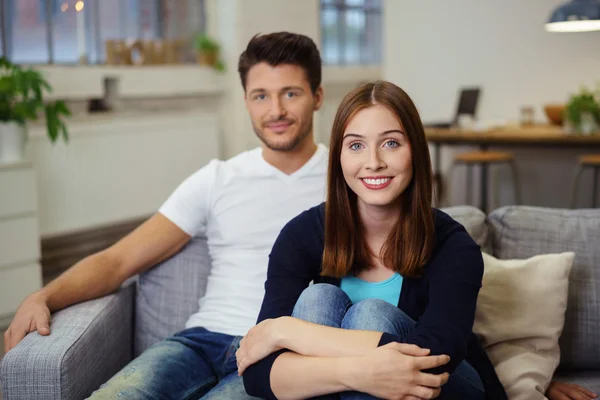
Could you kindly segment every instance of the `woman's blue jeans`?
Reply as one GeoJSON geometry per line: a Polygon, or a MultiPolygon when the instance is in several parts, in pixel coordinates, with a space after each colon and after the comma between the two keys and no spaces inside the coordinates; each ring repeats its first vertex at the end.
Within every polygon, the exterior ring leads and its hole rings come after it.
{"type": "MultiPolygon", "coordinates": [[[[328,284],[314,284],[305,289],[299,298],[293,311],[293,317],[322,325],[345,329],[366,330],[389,333],[404,338],[409,336],[414,328],[415,322],[398,308],[385,301],[377,299],[367,299],[353,305],[348,296],[339,287],[328,284]]],[[[477,400],[485,398],[483,384],[478,374],[469,363],[463,361],[450,376],[448,381],[442,388],[441,394],[437,399],[454,399],[477,400]]],[[[342,399],[374,399],[372,395],[356,392],[347,392],[341,394],[342,399]]]]}

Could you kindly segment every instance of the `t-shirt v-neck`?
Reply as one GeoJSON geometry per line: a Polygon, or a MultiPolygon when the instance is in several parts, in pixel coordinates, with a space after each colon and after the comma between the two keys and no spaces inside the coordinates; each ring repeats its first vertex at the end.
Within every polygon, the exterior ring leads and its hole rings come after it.
{"type": "Polygon", "coordinates": [[[293,182],[307,174],[314,166],[318,164],[321,159],[326,156],[327,152],[327,148],[321,143],[319,143],[316,150],[309,160],[300,168],[296,171],[290,174],[287,174],[267,162],[263,157],[261,148],[257,149],[258,151],[259,158],[264,168],[272,173],[276,176],[281,180],[287,183],[293,182]]]}

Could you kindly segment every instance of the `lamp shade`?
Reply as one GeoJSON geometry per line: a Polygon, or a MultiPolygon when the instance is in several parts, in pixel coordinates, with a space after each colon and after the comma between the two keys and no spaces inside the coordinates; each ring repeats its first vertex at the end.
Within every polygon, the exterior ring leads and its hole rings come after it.
{"type": "Polygon", "coordinates": [[[548,23],[546,25],[546,30],[550,32],[579,32],[600,31],[600,0],[574,0],[560,6],[553,12],[548,23]]]}

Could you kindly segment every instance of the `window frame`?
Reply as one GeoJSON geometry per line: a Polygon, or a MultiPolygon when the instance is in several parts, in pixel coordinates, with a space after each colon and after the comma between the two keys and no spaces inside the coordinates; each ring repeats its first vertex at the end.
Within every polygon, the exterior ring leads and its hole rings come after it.
{"type": "MultiPolygon", "coordinates": [[[[377,65],[381,64],[381,57],[382,49],[379,50],[379,55],[378,59],[366,59],[364,50],[359,52],[359,62],[348,62],[346,54],[347,38],[347,28],[346,16],[348,11],[360,11],[367,22],[369,16],[378,15],[381,21],[383,10],[383,0],[365,0],[363,5],[348,4],[348,0],[320,0],[320,14],[319,18],[321,33],[321,44],[323,45],[326,39],[324,30],[323,17],[324,11],[335,11],[338,16],[337,24],[337,51],[339,55],[337,63],[329,63],[325,62],[325,65],[332,66],[371,65],[377,65]]],[[[360,45],[361,50],[370,45],[362,39],[360,45]]],[[[383,32],[379,32],[379,44],[382,45],[381,38],[383,32]]]]}
{"type": "MultiPolygon", "coordinates": [[[[100,15],[100,0],[85,0],[84,10],[86,23],[85,28],[87,55],[89,64],[94,65],[105,64],[105,58],[103,51],[104,43],[102,39],[102,23],[100,15]],[[94,59],[90,60],[90,55],[95,55],[94,59]]],[[[39,0],[43,8],[44,15],[42,23],[45,27],[45,45],[48,55],[45,63],[41,57],[40,61],[30,62],[20,62],[20,64],[35,64],[78,65],[79,61],[65,62],[55,62],[55,53],[53,17],[57,9],[60,10],[60,0],[39,0]]],[[[16,7],[18,0],[0,0],[0,55],[12,61],[13,32],[16,22],[10,18],[14,12],[11,7],[16,7]]],[[[142,1],[153,5],[152,19],[155,25],[156,37],[160,39],[166,38],[161,15],[165,0],[137,0],[137,10],[141,15],[142,1]]],[[[206,32],[206,0],[193,0],[198,2],[198,9],[200,13],[198,32],[206,32]]],[[[119,23],[119,37],[126,37],[126,18],[121,17],[119,23]]],[[[142,17],[138,21],[137,32],[141,39],[142,32],[142,17]]],[[[121,0],[119,13],[122,13],[124,8],[128,7],[127,0],[121,0]]]]}

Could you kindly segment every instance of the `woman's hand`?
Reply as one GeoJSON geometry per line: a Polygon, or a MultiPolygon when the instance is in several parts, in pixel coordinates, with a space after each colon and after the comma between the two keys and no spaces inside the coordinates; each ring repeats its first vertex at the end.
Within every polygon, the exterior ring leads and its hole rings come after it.
{"type": "Polygon", "coordinates": [[[450,374],[446,373],[438,375],[421,372],[425,370],[438,367],[449,363],[449,357],[445,355],[429,356],[429,350],[412,345],[393,342],[377,348],[360,358],[362,366],[355,376],[350,378],[355,383],[350,383],[353,390],[370,394],[378,398],[395,399],[430,399],[438,397],[442,387],[448,380],[450,374]]]}
{"type": "Polygon", "coordinates": [[[547,390],[546,395],[549,400],[587,400],[596,399],[598,395],[588,390],[576,385],[570,384],[564,382],[552,381],[547,390]]]}
{"type": "Polygon", "coordinates": [[[247,367],[261,360],[276,351],[283,349],[280,345],[283,334],[282,333],[285,325],[292,322],[290,318],[282,317],[274,319],[266,319],[255,326],[241,339],[239,348],[236,353],[238,371],[238,375],[241,376],[247,367]]]}

